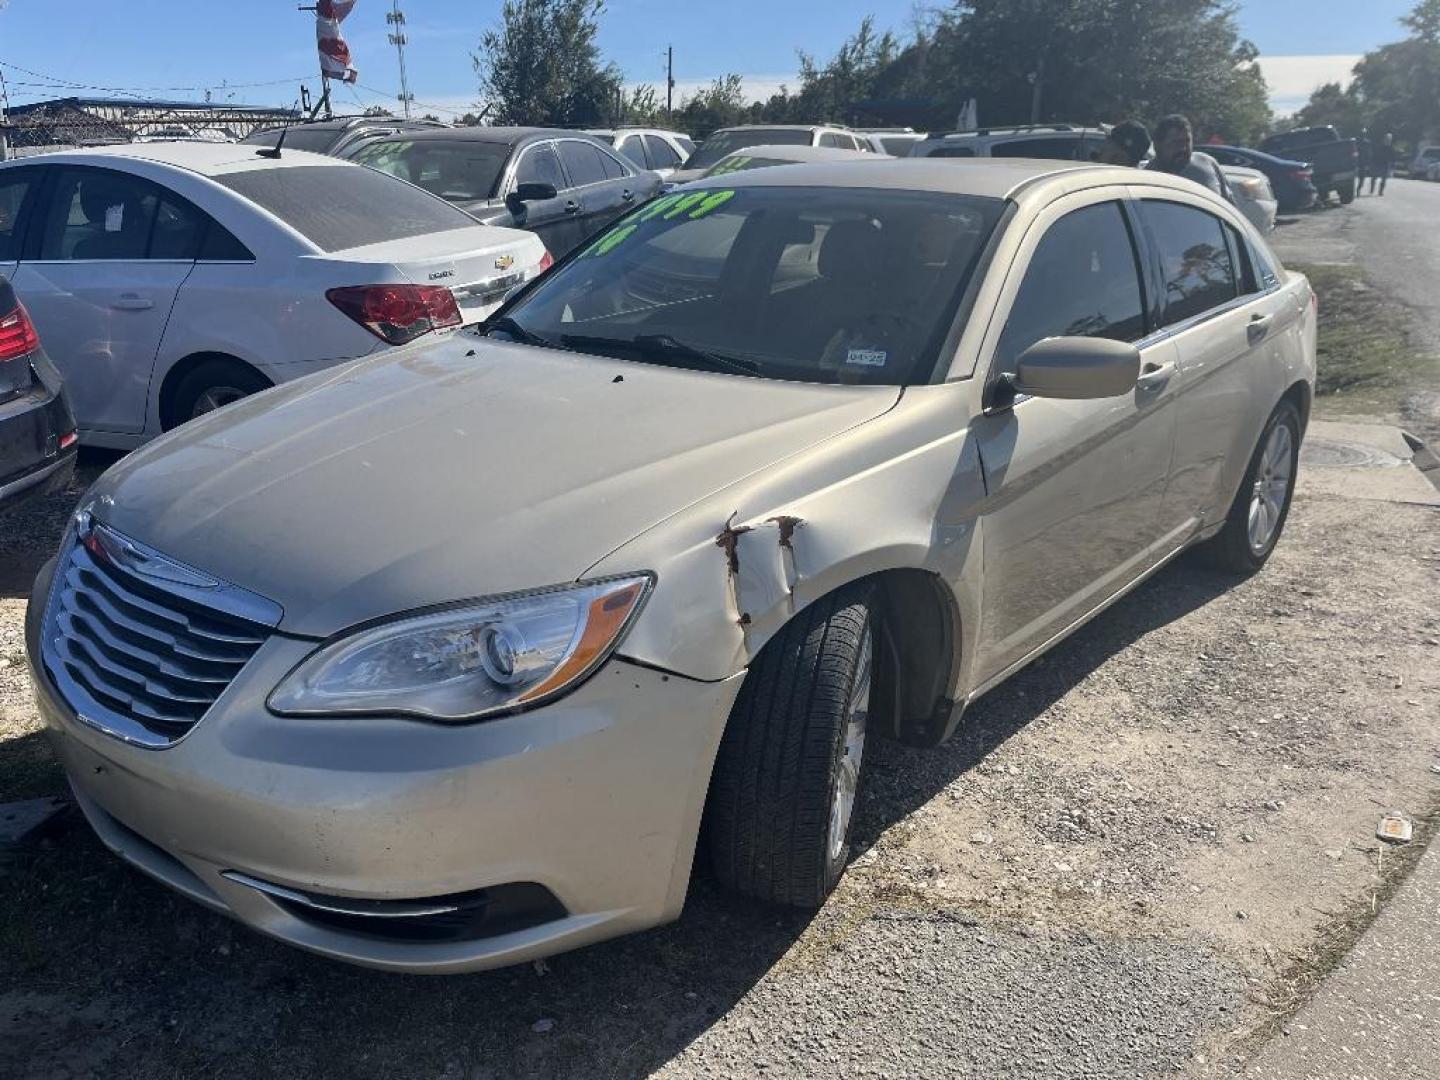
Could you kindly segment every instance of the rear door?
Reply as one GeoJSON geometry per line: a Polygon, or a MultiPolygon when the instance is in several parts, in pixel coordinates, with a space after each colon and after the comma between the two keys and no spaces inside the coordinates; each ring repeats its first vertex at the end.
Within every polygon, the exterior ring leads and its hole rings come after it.
{"type": "Polygon", "coordinates": [[[646,134],[643,138],[646,149],[646,156],[649,162],[648,166],[639,166],[643,168],[647,167],[663,176],[667,176],[682,165],[682,156],[668,141],[659,136],[646,134]]]}
{"type": "MultiPolygon", "coordinates": [[[[1156,256],[1164,301],[1160,318],[1163,333],[1176,345],[1179,368],[1175,462],[1161,514],[1164,535],[1176,543],[1198,527],[1224,519],[1235,491],[1226,489],[1240,462],[1247,462],[1260,427],[1274,402],[1263,392],[1264,353],[1279,346],[1286,321],[1293,315],[1272,272],[1256,266],[1241,231],[1205,208],[1201,201],[1168,195],[1140,199],[1139,215],[1156,256]]],[[[1278,360],[1272,370],[1284,368],[1278,360]]]]}
{"type": "Polygon", "coordinates": [[[32,315],[48,355],[64,376],[80,428],[130,433],[143,429],[149,383],[156,355],[179,288],[193,270],[201,226],[186,204],[158,185],[131,174],[104,168],[70,165],[55,168],[45,205],[27,239],[25,253],[12,279],[16,291],[32,315]]]}
{"type": "Polygon", "coordinates": [[[635,198],[635,186],[629,169],[592,142],[562,138],[557,145],[569,182],[565,195],[579,205],[576,215],[580,223],[580,241],[601,229],[627,210],[635,198]]]}
{"type": "Polygon", "coordinates": [[[973,420],[988,493],[982,517],[984,609],[976,641],[976,662],[981,682],[997,676],[1028,656],[1150,567],[1174,440],[1174,344],[1150,333],[1149,297],[1133,220],[1117,194],[1087,193],[1063,198],[1043,211],[1027,233],[1009,276],[985,348],[991,352],[990,379],[1015,369],[1016,358],[1033,343],[1052,336],[1094,336],[1134,342],[1141,348],[1142,374],[1133,392],[1109,398],[1077,401],[1021,397],[1012,405],[973,420]]]}

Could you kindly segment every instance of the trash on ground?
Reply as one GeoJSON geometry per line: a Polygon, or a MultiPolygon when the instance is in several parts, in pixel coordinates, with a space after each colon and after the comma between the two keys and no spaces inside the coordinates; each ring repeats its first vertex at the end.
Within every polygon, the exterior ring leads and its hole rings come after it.
{"type": "Polygon", "coordinates": [[[1376,834],[1380,839],[1396,843],[1407,843],[1412,840],[1413,828],[1411,821],[1400,810],[1392,810],[1381,819],[1376,834]]]}

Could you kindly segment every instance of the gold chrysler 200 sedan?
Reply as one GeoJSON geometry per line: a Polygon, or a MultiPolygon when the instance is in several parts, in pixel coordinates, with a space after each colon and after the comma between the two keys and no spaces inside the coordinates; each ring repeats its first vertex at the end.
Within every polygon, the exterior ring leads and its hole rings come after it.
{"type": "Polygon", "coordinates": [[[385,968],[444,973],[513,963],[671,920],[681,911],[696,849],[726,887],[783,904],[819,905],[842,873],[868,735],[933,745],[953,732],[966,705],[1193,544],[1238,574],[1261,568],[1285,524],[1314,379],[1315,302],[1306,279],[1284,269],[1242,216],[1195,185],[1160,174],[1049,162],[909,159],[780,167],[713,179],[638,208],[509,301],[485,327],[287,384],[187,425],[121,461],[86,496],[30,607],[29,648],[41,708],[85,814],[110,848],[165,883],[270,935],[329,956],[385,968]]]}

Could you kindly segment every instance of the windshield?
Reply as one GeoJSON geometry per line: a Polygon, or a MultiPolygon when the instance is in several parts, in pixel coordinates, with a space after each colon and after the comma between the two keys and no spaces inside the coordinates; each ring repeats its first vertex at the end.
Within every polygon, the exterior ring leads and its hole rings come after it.
{"type": "Polygon", "coordinates": [[[350,155],[350,159],[406,180],[446,200],[458,202],[488,200],[494,196],[510,150],[505,143],[470,140],[418,140],[389,139],[366,144],[350,155]]]}
{"type": "Polygon", "coordinates": [[[479,223],[457,208],[384,174],[341,161],[332,165],[250,168],[217,175],[212,179],[279,218],[326,252],[475,226],[479,223]]]}
{"type": "Polygon", "coordinates": [[[779,158],[770,156],[754,156],[736,152],[723,158],[703,174],[705,178],[778,165],[794,163],[794,159],[779,158]]]}
{"type": "Polygon", "coordinates": [[[722,187],[679,191],[639,208],[596,237],[493,322],[489,331],[519,340],[630,360],[807,382],[902,385],[929,379],[963,291],[1005,205],[1002,200],[940,193],[827,187],[722,187]]]}
{"type": "Polygon", "coordinates": [[[691,156],[684,165],[688,169],[707,168],[732,151],[758,145],[812,145],[812,133],[807,129],[767,128],[746,128],[716,131],[691,156]]]}

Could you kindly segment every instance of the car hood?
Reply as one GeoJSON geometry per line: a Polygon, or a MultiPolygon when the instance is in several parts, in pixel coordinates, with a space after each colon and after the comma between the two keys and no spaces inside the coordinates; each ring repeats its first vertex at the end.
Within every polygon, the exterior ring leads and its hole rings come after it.
{"type": "Polygon", "coordinates": [[[389,352],[273,389],[190,423],[131,455],[102,476],[86,502],[101,521],[181,562],[267,597],[284,607],[282,631],[325,637],[355,623],[429,605],[567,582],[633,537],[684,507],[768,465],[884,413],[899,399],[898,388],[822,386],[672,369],[500,342],[460,332],[439,343],[389,352]]]}

